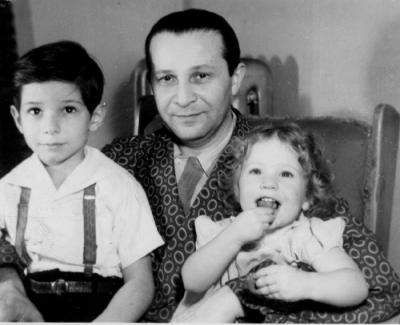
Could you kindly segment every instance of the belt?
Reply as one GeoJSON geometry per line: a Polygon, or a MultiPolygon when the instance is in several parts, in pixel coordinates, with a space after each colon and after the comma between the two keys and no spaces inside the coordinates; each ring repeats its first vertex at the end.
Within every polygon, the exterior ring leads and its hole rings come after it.
{"type": "Polygon", "coordinates": [[[29,284],[31,291],[37,294],[50,294],[61,295],[67,293],[115,293],[121,286],[122,282],[118,281],[74,281],[59,279],[52,281],[38,281],[33,279],[29,279],[29,284]]]}

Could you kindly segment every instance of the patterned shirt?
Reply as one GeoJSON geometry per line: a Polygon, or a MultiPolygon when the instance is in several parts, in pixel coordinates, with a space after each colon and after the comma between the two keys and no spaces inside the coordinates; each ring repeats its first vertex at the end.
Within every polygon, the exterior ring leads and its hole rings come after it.
{"type": "MultiPolygon", "coordinates": [[[[217,160],[206,182],[194,200],[188,216],[185,215],[179,199],[174,162],[174,144],[171,135],[164,129],[150,135],[116,139],[109,145],[104,148],[104,152],[112,159],[132,173],[141,184],[146,191],[159,232],[166,243],[154,251],[153,268],[156,286],[155,298],[144,319],[151,322],[168,322],[184,294],[184,288],[181,276],[181,269],[186,259],[195,249],[196,236],[193,221],[200,215],[209,215],[215,221],[224,219],[232,215],[232,211],[224,204],[225,198],[224,178],[232,176],[233,170],[233,163],[231,155],[231,141],[225,148],[217,160]]],[[[343,236],[345,249],[360,267],[370,287],[370,294],[364,303],[356,307],[344,310],[333,310],[323,305],[305,304],[304,308],[288,313],[279,309],[271,311],[269,302],[259,297],[254,297],[246,291],[245,279],[241,278],[230,281],[228,284],[237,295],[246,311],[244,321],[251,322],[312,322],[352,323],[379,322],[387,319],[400,311],[400,280],[383,255],[376,242],[375,236],[363,226],[361,222],[349,214],[346,202],[342,200],[337,200],[336,210],[332,212],[332,216],[342,216],[347,224],[343,236]]],[[[251,128],[247,120],[236,111],[237,121],[231,138],[245,135],[251,128]]]]}

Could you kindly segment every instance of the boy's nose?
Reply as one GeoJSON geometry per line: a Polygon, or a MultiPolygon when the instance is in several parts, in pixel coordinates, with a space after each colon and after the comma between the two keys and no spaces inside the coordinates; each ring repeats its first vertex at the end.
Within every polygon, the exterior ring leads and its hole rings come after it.
{"type": "Polygon", "coordinates": [[[43,127],[43,132],[46,134],[51,134],[49,135],[55,134],[60,132],[60,124],[57,117],[53,116],[51,116],[44,120],[43,127]]]}
{"type": "Polygon", "coordinates": [[[192,88],[190,84],[186,82],[179,82],[177,86],[175,98],[175,103],[181,107],[186,107],[195,102],[197,97],[192,88]]]}

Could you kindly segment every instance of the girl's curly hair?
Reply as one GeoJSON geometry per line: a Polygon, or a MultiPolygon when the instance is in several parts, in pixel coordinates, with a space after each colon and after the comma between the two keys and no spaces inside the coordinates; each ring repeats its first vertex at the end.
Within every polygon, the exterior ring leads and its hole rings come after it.
{"type": "MultiPolygon", "coordinates": [[[[310,204],[310,211],[313,215],[322,217],[332,211],[334,203],[333,178],[333,174],[330,169],[328,161],[324,157],[322,151],[317,145],[313,134],[305,131],[296,124],[292,122],[275,122],[277,121],[254,128],[245,138],[235,138],[232,143],[231,160],[233,164],[233,176],[226,180],[225,186],[228,192],[226,199],[228,206],[236,213],[242,211],[237,198],[238,188],[238,183],[243,165],[254,145],[259,142],[276,137],[281,141],[289,145],[298,155],[298,161],[302,168],[308,181],[306,191],[306,196],[310,204]]],[[[268,151],[264,154],[268,155],[268,151]]]]}

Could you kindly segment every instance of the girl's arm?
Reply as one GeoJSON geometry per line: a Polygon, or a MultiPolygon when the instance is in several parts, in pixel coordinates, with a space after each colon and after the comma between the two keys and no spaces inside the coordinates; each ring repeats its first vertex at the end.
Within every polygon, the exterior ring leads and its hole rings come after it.
{"type": "Polygon", "coordinates": [[[154,282],[152,274],[151,259],[149,255],[147,255],[123,269],[124,284],[116,293],[106,308],[94,321],[99,322],[135,322],[140,318],[147,309],[152,301],[154,293],[154,282]]]}
{"type": "Polygon", "coordinates": [[[263,234],[265,229],[267,229],[272,218],[270,209],[264,208],[257,208],[240,213],[235,219],[234,222],[203,247],[201,247],[188,258],[182,268],[182,276],[184,284],[186,290],[201,293],[205,291],[218,280],[245,243],[259,239],[263,234]]]}
{"type": "Polygon", "coordinates": [[[264,295],[270,298],[290,301],[294,301],[308,299],[340,307],[351,306],[361,303],[368,295],[368,285],[355,262],[347,255],[343,249],[337,248],[332,248],[325,254],[316,260],[312,265],[317,272],[305,272],[289,266],[275,265],[267,267],[256,272],[254,276],[255,286],[253,290],[255,293],[264,295]]]}
{"type": "Polygon", "coordinates": [[[347,255],[343,249],[337,248],[332,248],[326,254],[315,261],[313,267],[318,272],[310,272],[310,278],[309,282],[310,290],[310,299],[341,307],[357,305],[367,298],[369,287],[361,271],[351,257],[347,255]]]}

